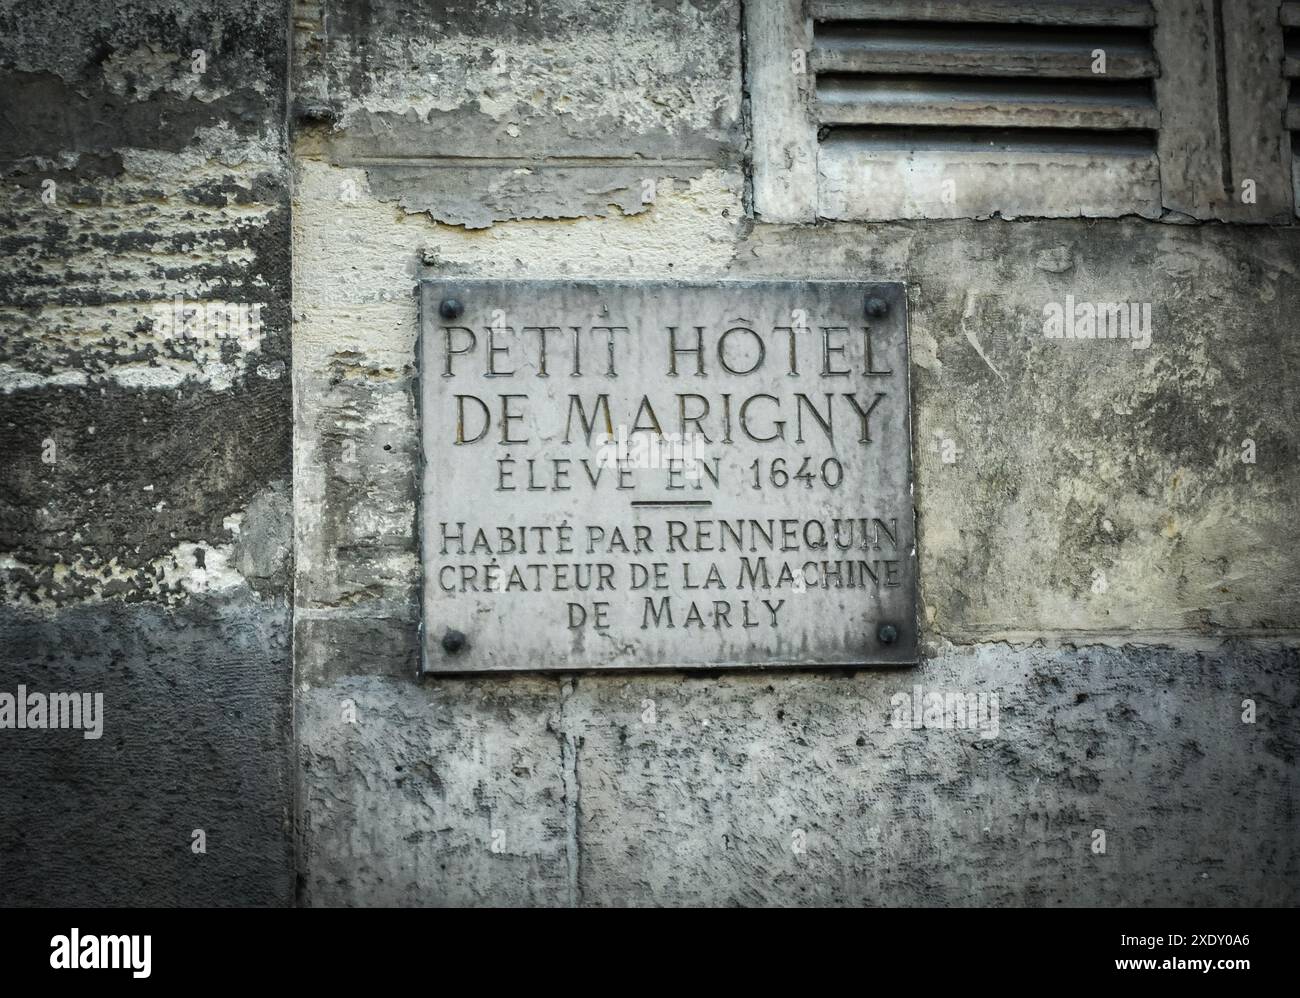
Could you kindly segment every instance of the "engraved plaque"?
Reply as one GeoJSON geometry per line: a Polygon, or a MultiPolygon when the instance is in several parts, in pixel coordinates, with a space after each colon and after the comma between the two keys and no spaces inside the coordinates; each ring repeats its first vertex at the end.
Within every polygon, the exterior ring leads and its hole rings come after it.
{"type": "Polygon", "coordinates": [[[906,664],[917,659],[916,574],[906,302],[902,285],[835,281],[718,283],[451,280],[421,282],[420,397],[423,456],[420,519],[423,578],[422,669],[431,672],[906,664]]]}

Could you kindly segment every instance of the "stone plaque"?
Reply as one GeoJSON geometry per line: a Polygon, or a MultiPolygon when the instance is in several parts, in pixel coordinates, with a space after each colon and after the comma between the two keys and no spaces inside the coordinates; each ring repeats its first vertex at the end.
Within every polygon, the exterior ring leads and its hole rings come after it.
{"type": "Polygon", "coordinates": [[[717,283],[445,280],[421,283],[420,401],[423,457],[420,520],[423,573],[423,670],[430,672],[905,664],[917,660],[916,569],[905,292],[901,285],[834,281],[717,283]]]}

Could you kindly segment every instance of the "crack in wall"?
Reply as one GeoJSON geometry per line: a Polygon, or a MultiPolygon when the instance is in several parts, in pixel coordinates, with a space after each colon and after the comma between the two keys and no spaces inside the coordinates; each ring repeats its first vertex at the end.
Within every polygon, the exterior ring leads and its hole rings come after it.
{"type": "Polygon", "coordinates": [[[561,767],[564,791],[566,842],[566,857],[568,884],[568,903],[570,907],[580,907],[582,903],[580,878],[581,870],[581,846],[579,832],[579,812],[581,793],[581,785],[578,767],[578,752],[583,740],[569,731],[570,719],[567,715],[566,706],[575,693],[577,680],[563,680],[560,684],[560,715],[561,767]]]}

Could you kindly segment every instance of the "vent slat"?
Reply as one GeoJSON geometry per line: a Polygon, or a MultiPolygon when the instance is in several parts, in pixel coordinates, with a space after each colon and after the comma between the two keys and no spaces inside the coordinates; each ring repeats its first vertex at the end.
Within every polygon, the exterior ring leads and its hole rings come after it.
{"type": "Polygon", "coordinates": [[[813,20],[820,21],[860,20],[928,20],[954,22],[985,22],[1053,25],[1079,25],[1149,27],[1156,23],[1150,3],[1127,0],[815,0],[810,4],[813,20]]]}
{"type": "Polygon", "coordinates": [[[812,63],[815,72],[904,74],[921,72],[1002,77],[1023,76],[1098,79],[1134,79],[1155,77],[1159,69],[1146,32],[1099,30],[1079,32],[1047,31],[1009,27],[976,29],[927,24],[877,25],[858,22],[821,25],[816,32],[812,63]],[[1097,49],[1105,53],[1105,74],[1098,74],[1093,71],[1097,49]]]}
{"type": "Polygon", "coordinates": [[[818,119],[824,125],[894,125],[1013,128],[1061,128],[1117,130],[1154,129],[1159,126],[1159,115],[1146,84],[1095,85],[1072,82],[984,80],[957,77],[897,76],[870,77],[822,75],[817,79],[818,119]]]}

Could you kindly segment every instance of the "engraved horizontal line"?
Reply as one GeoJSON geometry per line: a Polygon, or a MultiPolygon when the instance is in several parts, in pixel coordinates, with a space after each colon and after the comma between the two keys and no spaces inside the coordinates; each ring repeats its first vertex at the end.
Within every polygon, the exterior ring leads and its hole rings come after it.
{"type": "Polygon", "coordinates": [[[712,506],[712,500],[632,500],[631,507],[672,507],[705,508],[712,506]]]}

